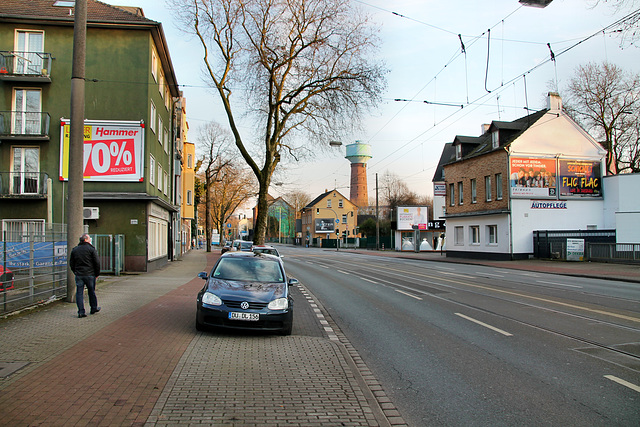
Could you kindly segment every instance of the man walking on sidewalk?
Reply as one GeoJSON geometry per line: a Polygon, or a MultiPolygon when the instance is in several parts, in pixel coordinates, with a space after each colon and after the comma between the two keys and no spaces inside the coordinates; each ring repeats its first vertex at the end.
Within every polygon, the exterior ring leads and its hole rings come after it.
{"type": "Polygon", "coordinates": [[[78,309],[78,318],[88,317],[85,312],[83,297],[85,284],[87,288],[90,305],[90,313],[94,314],[101,311],[97,304],[97,298],[95,292],[95,287],[96,279],[100,273],[100,264],[96,250],[92,245],[92,238],[86,233],[80,237],[79,244],[71,252],[69,259],[69,264],[70,268],[74,274],[77,288],[76,295],[76,301],[78,309]]]}

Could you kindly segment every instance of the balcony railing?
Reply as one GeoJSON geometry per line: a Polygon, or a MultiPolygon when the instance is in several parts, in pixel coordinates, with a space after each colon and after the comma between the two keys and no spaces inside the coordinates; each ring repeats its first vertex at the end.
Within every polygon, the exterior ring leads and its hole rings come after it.
{"type": "Polygon", "coordinates": [[[5,51],[0,51],[0,80],[27,81],[33,81],[50,82],[52,59],[51,53],[35,52],[5,51]]]}
{"type": "Polygon", "coordinates": [[[50,115],[45,112],[8,111],[0,111],[0,138],[27,139],[49,139],[49,135],[50,115]]]}
{"type": "Polygon", "coordinates": [[[0,198],[42,198],[46,196],[48,190],[47,183],[49,177],[48,174],[40,172],[0,172],[0,198]]]}

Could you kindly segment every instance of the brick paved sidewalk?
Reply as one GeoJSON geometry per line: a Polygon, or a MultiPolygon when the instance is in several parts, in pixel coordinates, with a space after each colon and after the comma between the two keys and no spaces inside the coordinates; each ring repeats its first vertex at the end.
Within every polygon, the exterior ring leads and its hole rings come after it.
{"type": "MultiPolygon", "coordinates": [[[[390,425],[342,344],[329,338],[310,306],[297,288],[294,330],[290,337],[255,334],[198,333],[195,329],[195,295],[204,283],[195,275],[212,264],[218,255],[195,251],[159,271],[128,277],[98,287],[98,299],[103,311],[83,319],[77,319],[75,305],[63,303],[0,322],[0,362],[29,363],[20,370],[0,380],[0,424],[13,426],[40,425],[62,426],[75,425],[239,425],[344,425],[365,426],[390,425]]],[[[396,416],[394,424],[402,424],[401,418],[396,416]]]]}

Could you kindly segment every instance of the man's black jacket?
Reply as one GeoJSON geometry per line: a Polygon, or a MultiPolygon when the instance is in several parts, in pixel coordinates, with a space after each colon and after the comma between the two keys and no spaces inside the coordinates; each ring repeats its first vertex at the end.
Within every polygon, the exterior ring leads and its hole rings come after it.
{"type": "Polygon", "coordinates": [[[73,273],[77,276],[93,276],[98,277],[100,273],[100,264],[96,250],[89,242],[82,242],[72,250],[69,260],[69,265],[73,273]]]}

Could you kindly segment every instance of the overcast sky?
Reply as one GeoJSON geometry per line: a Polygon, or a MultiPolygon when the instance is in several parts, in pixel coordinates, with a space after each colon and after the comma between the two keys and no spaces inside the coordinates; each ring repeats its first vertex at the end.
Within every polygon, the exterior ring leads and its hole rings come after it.
{"type": "MultiPolygon", "coordinates": [[[[374,115],[365,118],[363,131],[345,139],[341,148],[332,148],[318,153],[315,159],[286,165],[273,180],[284,184],[272,188],[271,194],[276,197],[292,190],[304,191],[314,198],[326,189],[336,188],[349,198],[350,162],[344,158],[344,146],[358,140],[371,145],[372,157],[368,164],[369,197],[375,197],[375,174],[383,175],[387,170],[397,174],[419,195],[433,195],[432,180],[443,146],[457,135],[478,136],[483,124],[495,120],[510,121],[526,115],[526,108],[538,110],[546,107],[546,92],[557,85],[561,93],[579,64],[608,61],[634,73],[640,72],[640,47],[621,47],[618,35],[603,30],[632,10],[616,11],[605,3],[594,8],[592,0],[555,0],[545,9],[520,6],[517,0],[478,1],[474,0],[354,0],[381,25],[382,55],[389,70],[388,87],[379,110],[374,115]],[[550,61],[550,47],[556,57],[556,62],[550,61]],[[463,55],[460,37],[466,47],[463,55]]],[[[142,7],[147,18],[162,22],[177,78],[187,100],[187,115],[190,127],[189,141],[197,142],[198,127],[210,120],[226,125],[224,117],[220,115],[219,100],[204,88],[202,69],[202,49],[198,41],[181,33],[163,0],[105,0],[110,4],[142,7]]]]}

